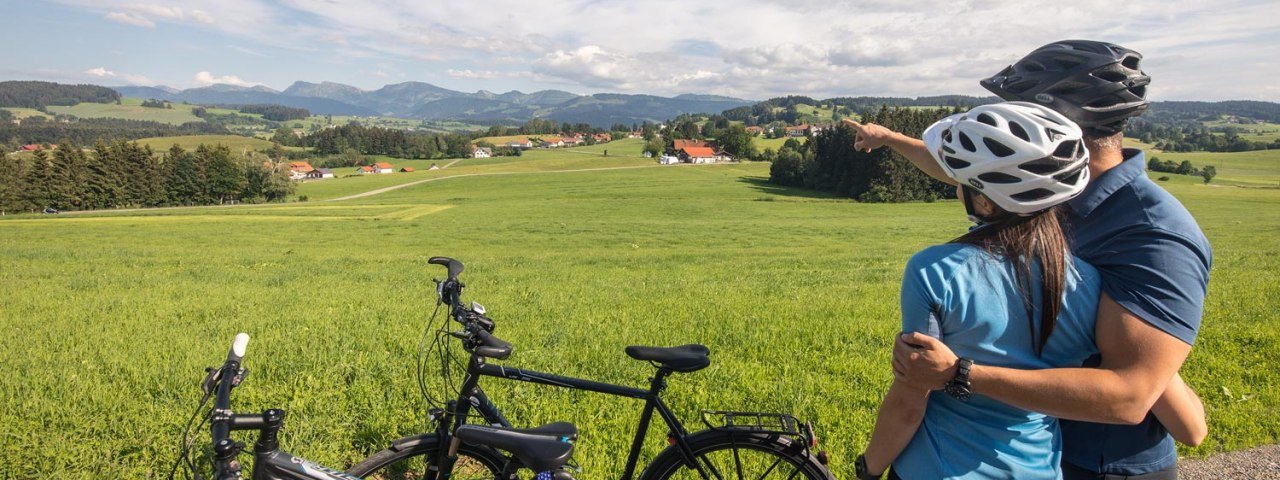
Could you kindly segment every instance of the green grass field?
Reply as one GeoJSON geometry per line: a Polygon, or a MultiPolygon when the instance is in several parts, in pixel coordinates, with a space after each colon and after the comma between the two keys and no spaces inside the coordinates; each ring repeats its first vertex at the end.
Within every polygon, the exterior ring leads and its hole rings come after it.
{"type": "Polygon", "coordinates": [[[226,145],[239,154],[242,149],[255,150],[263,150],[272,148],[272,142],[256,138],[233,135],[191,135],[187,136],[163,137],[148,138],[137,140],[138,144],[150,146],[154,151],[161,152],[168,150],[172,145],[176,144],[187,150],[193,150],[201,144],[214,145],[226,145]]]}
{"type": "Polygon", "coordinates": [[[48,120],[52,121],[51,115],[35,109],[14,107],[3,108],[9,111],[13,114],[14,118],[23,119],[34,116],[40,116],[44,117],[48,120]]]}
{"type": "MultiPolygon", "coordinates": [[[[770,148],[777,152],[785,143],[788,137],[769,139],[762,136],[753,137],[753,142],[758,150],[762,151],[766,148],[770,148]]],[[[802,143],[808,142],[808,137],[794,137],[802,143]]]]}
{"type": "Polygon", "coordinates": [[[132,120],[146,120],[178,125],[189,122],[200,122],[204,120],[190,113],[195,106],[176,103],[171,104],[173,108],[169,109],[154,108],[141,106],[142,100],[134,98],[122,98],[122,105],[91,103],[81,103],[74,106],[50,106],[46,108],[52,113],[72,115],[81,118],[118,118],[132,120]]]}
{"type": "MultiPolygon", "coordinates": [[[[698,408],[785,410],[814,421],[837,478],[851,478],[854,456],[865,447],[880,398],[891,380],[890,340],[898,328],[898,289],[903,266],[911,253],[963,233],[967,221],[958,203],[865,204],[767,185],[768,163],[563,172],[575,168],[652,165],[652,161],[613,155],[608,158],[568,151],[531,151],[519,158],[464,160],[445,170],[304,183],[298,190],[312,202],[247,207],[172,209],[0,220],[0,322],[9,339],[0,358],[13,374],[0,377],[0,461],[11,475],[54,478],[144,478],[166,476],[183,423],[198,399],[203,367],[219,362],[236,331],[253,335],[245,365],[253,372],[235,394],[234,407],[245,412],[279,406],[289,413],[282,441],[287,451],[342,468],[402,436],[421,431],[423,407],[412,370],[419,337],[434,307],[433,279],[443,274],[427,257],[449,255],[467,263],[465,299],[483,302],[517,352],[503,364],[640,386],[652,369],[623,355],[625,345],[705,343],[713,350],[711,368],[671,378],[666,398],[690,428],[698,428],[698,408]],[[419,179],[468,173],[484,174],[441,179],[347,202],[314,201],[419,179]]],[[[1213,244],[1215,260],[1203,331],[1182,373],[1205,401],[1212,433],[1204,446],[1183,453],[1197,455],[1280,442],[1280,386],[1274,373],[1280,349],[1280,189],[1240,188],[1171,180],[1162,184],[1188,205],[1213,244]]],[[[585,478],[617,477],[641,404],[632,400],[491,381],[484,388],[519,426],[564,419],[580,425],[577,459],[585,478]]],[[[654,426],[644,449],[644,461],[666,446],[664,428],[654,426]]]]}

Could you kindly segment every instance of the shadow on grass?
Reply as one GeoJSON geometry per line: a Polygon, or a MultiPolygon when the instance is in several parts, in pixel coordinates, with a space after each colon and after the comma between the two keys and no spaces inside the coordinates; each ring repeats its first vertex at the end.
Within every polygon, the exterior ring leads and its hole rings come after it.
{"type": "Polygon", "coordinates": [[[849,198],[825,192],[801,188],[785,186],[769,183],[768,177],[759,177],[750,176],[741,178],[737,181],[750,185],[754,189],[771,196],[798,198],[854,201],[849,198]]]}

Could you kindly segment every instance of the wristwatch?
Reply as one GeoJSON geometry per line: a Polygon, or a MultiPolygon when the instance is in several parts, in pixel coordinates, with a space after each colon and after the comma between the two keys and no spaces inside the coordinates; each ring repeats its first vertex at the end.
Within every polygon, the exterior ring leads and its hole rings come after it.
{"type": "Polygon", "coordinates": [[[874,475],[869,473],[865,457],[865,455],[859,455],[855,462],[855,475],[858,480],[879,480],[883,474],[879,475],[874,475]]]}
{"type": "Polygon", "coordinates": [[[956,374],[954,378],[944,386],[945,393],[961,401],[967,401],[972,395],[969,376],[971,368],[974,362],[970,359],[961,357],[958,361],[956,374]]]}

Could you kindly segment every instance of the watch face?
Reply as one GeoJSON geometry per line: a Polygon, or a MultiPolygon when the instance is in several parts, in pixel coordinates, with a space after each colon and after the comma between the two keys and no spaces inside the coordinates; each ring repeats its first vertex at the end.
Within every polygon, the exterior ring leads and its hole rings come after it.
{"type": "Polygon", "coordinates": [[[946,393],[954,398],[961,400],[968,400],[971,395],[971,393],[967,387],[953,382],[945,385],[944,390],[946,393]]]}

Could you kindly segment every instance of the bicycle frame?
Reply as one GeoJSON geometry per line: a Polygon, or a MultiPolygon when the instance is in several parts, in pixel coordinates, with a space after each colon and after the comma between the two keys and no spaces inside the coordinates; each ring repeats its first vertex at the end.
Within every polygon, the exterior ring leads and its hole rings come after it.
{"type": "MultiPolygon", "coordinates": [[[[489,423],[510,428],[510,424],[478,385],[481,377],[493,377],[570,389],[590,391],[609,395],[639,399],[645,402],[623,475],[621,480],[629,480],[634,477],[639,455],[655,410],[670,429],[674,441],[690,465],[694,466],[704,479],[711,478],[703,467],[698,463],[686,440],[687,430],[659,395],[666,385],[665,379],[673,372],[660,367],[650,381],[649,390],[490,364],[486,363],[485,358],[472,353],[467,366],[467,374],[460,389],[461,394],[457,402],[451,402],[438,427],[440,438],[452,443],[452,432],[463,425],[473,406],[489,423]]],[[[437,465],[441,467],[441,473],[451,471],[454,460],[442,449],[437,465]]]]}

